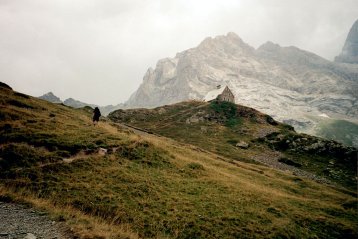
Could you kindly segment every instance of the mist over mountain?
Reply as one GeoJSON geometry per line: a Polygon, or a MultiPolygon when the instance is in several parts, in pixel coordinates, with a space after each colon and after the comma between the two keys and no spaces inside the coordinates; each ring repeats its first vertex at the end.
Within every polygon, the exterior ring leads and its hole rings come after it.
{"type": "Polygon", "coordinates": [[[237,103],[255,108],[272,116],[277,120],[290,124],[300,131],[313,133],[321,121],[327,118],[347,119],[356,122],[358,117],[358,64],[346,64],[329,61],[319,56],[292,46],[286,48],[269,41],[256,49],[245,43],[236,33],[229,33],[225,36],[218,36],[214,38],[207,38],[196,47],[179,53],[173,58],[167,58],[159,60],[155,69],[149,68],[145,75],[139,88],[126,103],[126,108],[154,107],[190,99],[203,99],[207,92],[213,89],[220,84],[227,84],[233,92],[237,103]]]}

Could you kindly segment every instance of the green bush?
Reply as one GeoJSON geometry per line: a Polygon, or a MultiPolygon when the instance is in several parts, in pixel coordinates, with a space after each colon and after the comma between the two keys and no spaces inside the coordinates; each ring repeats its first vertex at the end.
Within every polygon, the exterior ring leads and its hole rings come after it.
{"type": "Polygon", "coordinates": [[[210,108],[216,112],[222,114],[228,118],[229,119],[235,118],[237,115],[237,107],[234,103],[222,101],[214,101],[210,103],[210,108]]]}
{"type": "Polygon", "coordinates": [[[231,118],[233,119],[228,119],[225,124],[225,126],[232,128],[238,125],[241,125],[243,122],[244,121],[240,118],[231,118]]]}
{"type": "Polygon", "coordinates": [[[216,113],[222,115],[225,120],[224,125],[231,128],[236,126],[242,124],[243,121],[241,117],[239,117],[238,112],[237,106],[234,103],[222,101],[213,101],[212,103],[211,101],[210,108],[216,113]]]}

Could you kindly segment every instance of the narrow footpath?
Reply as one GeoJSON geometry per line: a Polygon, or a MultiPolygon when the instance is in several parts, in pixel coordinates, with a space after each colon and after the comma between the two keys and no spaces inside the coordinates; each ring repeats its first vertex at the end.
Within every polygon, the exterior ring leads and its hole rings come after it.
{"type": "Polygon", "coordinates": [[[0,239],[67,239],[74,238],[69,230],[63,222],[57,222],[52,220],[44,213],[22,205],[11,203],[0,202],[0,239]]]}

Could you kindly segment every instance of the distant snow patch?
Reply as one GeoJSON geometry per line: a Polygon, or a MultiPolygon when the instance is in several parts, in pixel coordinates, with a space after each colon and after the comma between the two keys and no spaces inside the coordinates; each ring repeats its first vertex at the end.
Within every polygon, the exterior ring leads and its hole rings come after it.
{"type": "Polygon", "coordinates": [[[327,114],[323,113],[318,115],[321,117],[328,118],[330,118],[327,114]]]}

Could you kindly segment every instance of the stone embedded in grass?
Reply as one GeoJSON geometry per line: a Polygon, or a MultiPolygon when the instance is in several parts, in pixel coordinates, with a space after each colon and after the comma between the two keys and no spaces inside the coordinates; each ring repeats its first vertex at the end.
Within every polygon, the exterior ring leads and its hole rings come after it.
{"type": "Polygon", "coordinates": [[[237,143],[236,146],[237,147],[244,149],[250,148],[249,147],[249,143],[248,143],[244,141],[241,141],[237,143]]]}
{"type": "Polygon", "coordinates": [[[28,232],[24,238],[25,239],[36,239],[37,238],[34,234],[30,233],[29,234],[28,232]]]}
{"type": "Polygon", "coordinates": [[[104,148],[101,148],[101,146],[98,150],[98,155],[103,156],[105,156],[108,152],[108,150],[104,148]]]}

